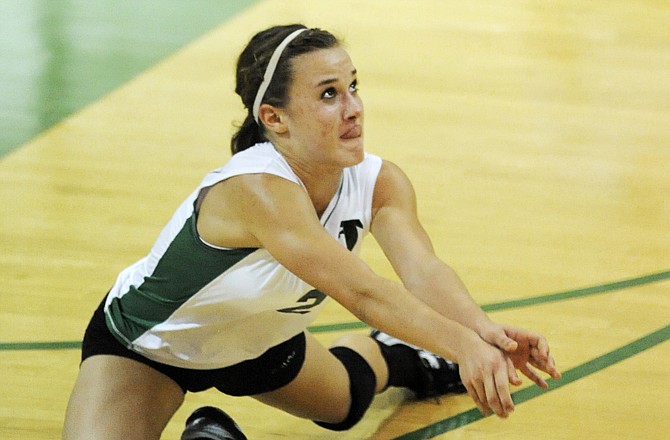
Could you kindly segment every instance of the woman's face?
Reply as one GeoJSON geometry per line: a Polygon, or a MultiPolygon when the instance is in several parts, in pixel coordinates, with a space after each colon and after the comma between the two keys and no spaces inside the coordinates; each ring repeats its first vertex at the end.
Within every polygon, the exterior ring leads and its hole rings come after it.
{"type": "Polygon", "coordinates": [[[318,50],[292,59],[293,75],[292,83],[288,95],[288,105],[282,110],[282,117],[288,130],[284,137],[288,140],[287,145],[293,154],[313,164],[317,164],[344,167],[355,165],[363,160],[363,108],[362,101],[358,95],[356,70],[347,52],[340,47],[318,50]]]}

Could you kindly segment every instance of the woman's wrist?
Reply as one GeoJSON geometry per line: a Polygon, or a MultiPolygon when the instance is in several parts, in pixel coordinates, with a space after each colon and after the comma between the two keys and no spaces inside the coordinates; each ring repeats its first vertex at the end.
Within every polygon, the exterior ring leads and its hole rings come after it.
{"type": "Polygon", "coordinates": [[[500,330],[501,326],[491,320],[485,315],[483,315],[476,320],[473,324],[473,329],[482,339],[487,340],[487,335],[500,330]]]}

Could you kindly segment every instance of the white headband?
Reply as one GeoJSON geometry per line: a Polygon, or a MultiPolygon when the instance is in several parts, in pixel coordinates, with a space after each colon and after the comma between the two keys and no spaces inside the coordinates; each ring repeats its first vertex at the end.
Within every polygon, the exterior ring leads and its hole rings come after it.
{"type": "Polygon", "coordinates": [[[259,123],[259,109],[263,98],[271,81],[280,58],[287,45],[301,33],[307,30],[306,27],[293,32],[284,39],[277,47],[274,51],[271,57],[262,82],[257,92],[252,111],[253,111],[253,116],[257,124],[259,123]]]}

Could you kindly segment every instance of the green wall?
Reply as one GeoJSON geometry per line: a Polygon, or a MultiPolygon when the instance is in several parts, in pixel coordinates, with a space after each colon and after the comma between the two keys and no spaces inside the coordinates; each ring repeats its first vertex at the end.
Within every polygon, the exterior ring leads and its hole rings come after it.
{"type": "Polygon", "coordinates": [[[25,143],[41,132],[109,92],[154,64],[233,16],[257,0],[163,0],[159,1],[125,0],[1,0],[0,5],[0,157],[25,143]]]}

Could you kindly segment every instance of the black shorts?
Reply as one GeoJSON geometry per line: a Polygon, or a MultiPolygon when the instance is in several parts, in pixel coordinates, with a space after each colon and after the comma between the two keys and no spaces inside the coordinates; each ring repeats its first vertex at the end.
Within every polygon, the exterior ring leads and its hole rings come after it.
{"type": "Polygon", "coordinates": [[[168,365],[153,361],[127,348],[118,341],[108,329],[105,321],[103,300],[95,312],[86,330],[82,346],[82,362],[89,357],[97,355],[113,355],[128,358],[143,363],[173,379],[184,391],[197,392],[213,388],[231,396],[248,396],[273,391],[291,382],[297,375],[301,368],[305,358],[305,334],[301,333],[294,337],[266,351],[260,357],[223,368],[210,370],[187,369],[168,365]]]}

